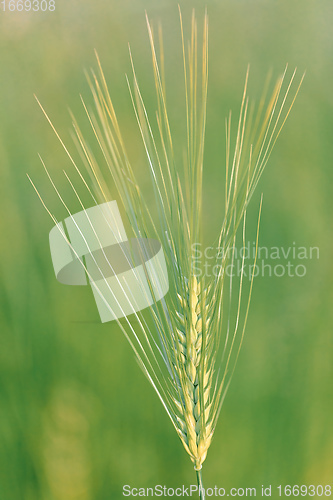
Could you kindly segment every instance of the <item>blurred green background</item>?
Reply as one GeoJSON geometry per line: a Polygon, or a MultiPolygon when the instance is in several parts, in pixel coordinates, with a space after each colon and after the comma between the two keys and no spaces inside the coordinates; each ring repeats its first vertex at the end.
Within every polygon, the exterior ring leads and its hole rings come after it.
{"type": "MultiPolygon", "coordinates": [[[[39,13],[0,12],[0,204],[1,272],[0,397],[0,500],[101,500],[122,498],[122,485],[141,486],[195,484],[194,470],[160,403],[138,367],[129,346],[116,325],[100,324],[90,289],[64,286],[55,280],[48,244],[48,233],[53,225],[25,176],[28,172],[59,220],[66,216],[51,188],[37,154],[41,154],[65,197],[72,196],[62,172],[64,168],[73,176],[73,169],[33,97],[35,92],[71,151],[69,106],[80,123],[86,123],[79,96],[80,92],[92,103],[83,68],[96,67],[93,49],[100,55],[129,151],[142,171],[146,168],[125,79],[130,70],[127,42],[131,44],[139,78],[145,98],[154,106],[152,66],[144,13],[145,8],[154,24],[161,20],[164,29],[169,106],[176,124],[183,107],[179,21],[176,1],[56,1],[56,12],[39,13]]],[[[333,375],[332,310],[332,222],[333,42],[331,1],[207,0],[210,23],[210,75],[205,169],[205,223],[208,237],[213,238],[223,213],[224,119],[230,108],[238,112],[247,63],[251,64],[250,93],[258,99],[267,73],[271,68],[276,78],[287,64],[307,74],[296,104],[274,151],[249,214],[250,226],[255,228],[260,191],[265,192],[260,239],[261,246],[319,246],[321,259],[306,260],[307,272],[304,278],[257,278],[255,285],[245,341],[236,371],[204,469],[206,486],[243,487],[285,484],[327,484],[333,481],[332,386],[333,375]]],[[[203,2],[180,2],[187,28],[193,5],[200,21],[204,16],[203,2]]],[[[149,197],[148,176],[141,177],[149,197]]]]}

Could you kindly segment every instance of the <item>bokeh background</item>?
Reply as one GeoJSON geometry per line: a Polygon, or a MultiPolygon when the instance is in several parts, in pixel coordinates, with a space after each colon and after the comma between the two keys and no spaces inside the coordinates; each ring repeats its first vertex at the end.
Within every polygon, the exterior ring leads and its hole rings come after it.
{"type": "MultiPolygon", "coordinates": [[[[56,12],[38,13],[0,12],[0,242],[1,322],[0,347],[0,500],[101,500],[122,498],[122,485],[141,486],[195,484],[194,470],[155,394],[142,374],[125,339],[114,324],[100,324],[90,289],[64,286],[55,280],[48,245],[48,233],[53,225],[25,176],[28,172],[59,221],[65,214],[50,185],[36,153],[40,153],[65,197],[72,196],[61,170],[74,174],[72,167],[32,95],[36,93],[62,137],[76,155],[71,142],[69,107],[85,129],[85,119],[79,94],[92,104],[83,69],[96,68],[94,48],[100,55],[129,151],[135,160],[149,198],[148,176],[125,78],[130,69],[127,43],[131,44],[141,86],[148,102],[154,107],[152,67],[144,10],[155,24],[161,20],[164,29],[169,106],[176,127],[184,105],[177,1],[128,0],[122,1],[56,0],[56,12]]],[[[210,77],[205,165],[205,222],[208,238],[213,238],[223,213],[224,119],[231,108],[237,114],[247,65],[251,65],[250,92],[257,100],[269,69],[276,78],[288,62],[290,68],[299,67],[298,78],[307,71],[299,97],[275,149],[249,213],[249,228],[255,228],[260,190],[264,195],[260,242],[262,246],[315,246],[320,248],[320,258],[306,261],[307,271],[305,278],[276,277],[256,279],[244,346],[204,469],[206,486],[243,487],[286,484],[332,484],[333,458],[332,414],[333,410],[332,274],[333,100],[332,94],[333,14],[331,1],[206,0],[210,19],[210,77]]],[[[192,7],[196,7],[198,19],[203,19],[204,2],[180,1],[187,29],[192,7]]]]}

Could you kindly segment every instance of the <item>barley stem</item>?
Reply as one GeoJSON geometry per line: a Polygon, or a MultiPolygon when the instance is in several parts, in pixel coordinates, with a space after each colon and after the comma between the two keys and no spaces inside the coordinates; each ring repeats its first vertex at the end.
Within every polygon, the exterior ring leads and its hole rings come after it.
{"type": "Polygon", "coordinates": [[[205,491],[203,486],[202,475],[202,469],[196,471],[197,476],[197,480],[199,491],[200,500],[205,500],[205,491]]]}

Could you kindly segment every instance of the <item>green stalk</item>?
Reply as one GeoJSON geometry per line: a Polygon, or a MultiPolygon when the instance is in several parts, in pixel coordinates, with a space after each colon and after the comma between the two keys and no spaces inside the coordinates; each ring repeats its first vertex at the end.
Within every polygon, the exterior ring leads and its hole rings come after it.
{"type": "Polygon", "coordinates": [[[199,492],[200,500],[205,500],[205,493],[202,480],[202,469],[196,471],[198,487],[199,487],[199,492]]]}

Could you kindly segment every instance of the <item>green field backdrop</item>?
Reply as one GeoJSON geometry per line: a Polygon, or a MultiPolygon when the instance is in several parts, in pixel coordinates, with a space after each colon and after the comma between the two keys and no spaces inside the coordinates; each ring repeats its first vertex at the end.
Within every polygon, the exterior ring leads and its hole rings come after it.
{"type": "MultiPolygon", "coordinates": [[[[92,100],[84,71],[97,66],[93,49],[99,53],[130,155],[149,203],[152,199],[147,166],[124,75],[131,73],[127,42],[131,45],[141,89],[150,110],[155,110],[153,73],[145,17],[145,9],[156,28],[161,21],[164,34],[168,104],[181,162],[183,148],[184,98],[178,6],[176,1],[128,0],[121,1],[56,0],[56,12],[0,12],[0,321],[0,500],[117,500],[122,498],[122,486],[147,487],[160,484],[173,487],[195,483],[194,469],[162,407],[134,359],[132,351],[115,323],[100,323],[90,288],[63,286],[55,280],[47,237],[53,225],[26,177],[28,172],[59,221],[66,215],[49,182],[37,155],[41,155],[73,211],[79,209],[62,171],[66,170],[77,183],[75,172],[32,95],[36,94],[74,156],[80,161],[71,139],[70,108],[90,138],[80,93],[91,107],[92,100]]],[[[276,485],[333,484],[332,382],[333,378],[332,304],[333,114],[333,13],[331,1],[291,0],[207,0],[210,27],[208,113],[205,160],[204,222],[207,242],[212,242],[223,216],[225,137],[224,121],[231,108],[237,117],[247,67],[250,63],[250,95],[258,101],[269,70],[276,79],[289,63],[289,76],[297,65],[297,82],[306,70],[304,83],[249,209],[249,239],[254,239],[260,194],[265,193],[259,243],[268,247],[319,247],[320,257],[292,263],[306,265],[305,277],[260,277],[256,278],[245,340],[238,364],[204,468],[206,486],[255,487],[274,485],[272,498],[277,498],[276,485]]],[[[204,14],[204,2],[180,1],[187,33],[193,6],[200,24],[204,14]]]]}

